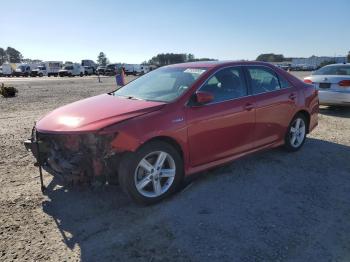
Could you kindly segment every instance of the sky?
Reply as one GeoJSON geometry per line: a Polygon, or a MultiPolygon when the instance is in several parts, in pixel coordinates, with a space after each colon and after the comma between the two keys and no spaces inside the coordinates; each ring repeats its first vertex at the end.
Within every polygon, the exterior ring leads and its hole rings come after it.
{"type": "Polygon", "coordinates": [[[95,1],[91,0],[29,1],[18,0],[14,1],[0,0],[1,7],[0,26],[0,47],[11,46],[20,51],[25,58],[48,60],[78,62],[83,59],[97,59],[98,52],[103,51],[111,62],[140,63],[159,53],[193,53],[197,58],[206,57],[222,60],[255,59],[260,53],[273,53],[282,54],[286,57],[308,57],[312,55],[338,56],[347,54],[350,49],[350,0],[313,0],[239,0],[139,0],[125,1],[113,0],[95,1]]]}

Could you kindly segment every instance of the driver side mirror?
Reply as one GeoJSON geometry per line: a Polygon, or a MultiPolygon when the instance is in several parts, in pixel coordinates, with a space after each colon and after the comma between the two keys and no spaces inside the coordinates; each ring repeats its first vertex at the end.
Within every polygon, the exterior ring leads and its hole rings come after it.
{"type": "Polygon", "coordinates": [[[197,105],[202,105],[207,104],[213,101],[214,99],[214,95],[212,93],[204,91],[199,91],[197,92],[196,92],[194,96],[195,96],[195,101],[197,105]]]}

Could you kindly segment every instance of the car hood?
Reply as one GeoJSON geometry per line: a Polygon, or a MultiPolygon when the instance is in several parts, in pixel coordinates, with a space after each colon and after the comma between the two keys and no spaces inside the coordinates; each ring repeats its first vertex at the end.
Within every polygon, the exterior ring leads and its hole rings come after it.
{"type": "Polygon", "coordinates": [[[103,94],[72,103],[59,108],[49,113],[37,122],[36,128],[39,132],[46,133],[79,133],[97,131],[107,126],[138,116],[154,111],[158,110],[163,107],[166,103],[140,100],[136,100],[119,97],[107,94],[103,94]]]}

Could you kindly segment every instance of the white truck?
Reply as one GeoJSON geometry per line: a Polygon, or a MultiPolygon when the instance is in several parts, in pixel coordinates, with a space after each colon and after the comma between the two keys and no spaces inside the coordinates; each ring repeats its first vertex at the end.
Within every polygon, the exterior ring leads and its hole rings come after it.
{"type": "Polygon", "coordinates": [[[125,74],[128,75],[136,75],[134,76],[141,74],[142,74],[141,65],[137,64],[124,64],[123,66],[125,74]]]}
{"type": "Polygon", "coordinates": [[[77,63],[72,63],[74,64],[69,64],[64,66],[63,69],[59,70],[59,76],[63,77],[64,76],[84,76],[85,72],[85,71],[84,67],[77,63]]]}
{"type": "Polygon", "coordinates": [[[39,76],[40,77],[47,76],[47,70],[45,64],[41,65],[40,65],[33,69],[32,68],[31,75],[33,77],[39,76]]]}
{"type": "Polygon", "coordinates": [[[150,67],[147,65],[141,65],[141,74],[145,74],[149,72],[150,72],[150,67]]]}
{"type": "Polygon", "coordinates": [[[12,69],[16,67],[16,65],[15,64],[5,63],[0,67],[0,75],[5,77],[9,77],[13,75],[13,73],[14,69],[12,69]]]}
{"type": "Polygon", "coordinates": [[[90,74],[95,74],[96,72],[96,71],[98,65],[92,60],[84,59],[86,60],[82,60],[81,63],[81,65],[85,67],[89,67],[91,68],[93,72],[90,74]]]}
{"type": "Polygon", "coordinates": [[[19,64],[15,70],[14,69],[13,75],[17,77],[21,76],[26,77],[30,76],[31,74],[32,69],[35,69],[33,68],[37,66],[33,64],[21,63],[23,64],[19,64]]]}
{"type": "Polygon", "coordinates": [[[59,71],[61,70],[63,62],[61,61],[47,61],[43,63],[43,66],[45,66],[47,74],[48,77],[53,76],[57,77],[59,75],[59,71]]]}

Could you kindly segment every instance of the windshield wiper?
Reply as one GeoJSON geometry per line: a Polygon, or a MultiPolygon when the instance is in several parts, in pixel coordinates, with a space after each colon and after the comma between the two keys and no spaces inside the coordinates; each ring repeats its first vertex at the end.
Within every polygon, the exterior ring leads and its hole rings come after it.
{"type": "Polygon", "coordinates": [[[129,96],[115,95],[121,97],[128,99],[135,100],[145,100],[143,99],[132,96],[129,96]]]}
{"type": "Polygon", "coordinates": [[[138,100],[145,100],[143,99],[132,96],[126,96],[127,99],[138,100]]]}

